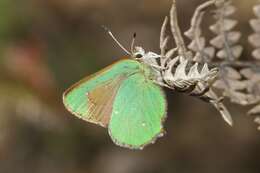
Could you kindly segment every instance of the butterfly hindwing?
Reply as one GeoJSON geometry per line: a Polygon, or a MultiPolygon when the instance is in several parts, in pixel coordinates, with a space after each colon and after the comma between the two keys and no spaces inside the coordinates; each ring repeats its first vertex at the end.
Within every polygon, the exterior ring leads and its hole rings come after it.
{"type": "Polygon", "coordinates": [[[164,94],[160,87],[154,84],[151,80],[147,79],[142,73],[138,73],[131,76],[122,82],[120,87],[114,100],[112,113],[108,128],[109,128],[109,133],[113,141],[117,144],[121,146],[137,149],[143,147],[147,144],[151,143],[159,136],[163,133],[163,129],[162,124],[166,116],[166,107],[167,105],[164,94]]]}
{"type": "Polygon", "coordinates": [[[114,99],[122,82],[131,75],[136,73],[140,71],[140,63],[136,61],[132,60],[122,60],[114,64],[95,74],[80,81],[67,90],[63,95],[63,101],[65,106],[71,113],[84,120],[106,127],[110,119],[114,99]]]}

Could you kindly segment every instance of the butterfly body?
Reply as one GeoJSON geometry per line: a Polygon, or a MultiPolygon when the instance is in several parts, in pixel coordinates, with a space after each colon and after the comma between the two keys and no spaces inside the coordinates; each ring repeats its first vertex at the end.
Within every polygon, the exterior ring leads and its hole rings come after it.
{"type": "Polygon", "coordinates": [[[163,134],[163,129],[162,124],[166,116],[166,110],[167,104],[165,98],[164,93],[158,85],[153,82],[158,77],[157,72],[147,64],[131,57],[130,58],[118,61],[97,73],[80,81],[68,89],[63,95],[63,101],[66,108],[73,114],[86,121],[100,125],[107,128],[112,139],[117,145],[134,149],[139,149],[150,143],[154,142],[155,139],[163,134]]]}

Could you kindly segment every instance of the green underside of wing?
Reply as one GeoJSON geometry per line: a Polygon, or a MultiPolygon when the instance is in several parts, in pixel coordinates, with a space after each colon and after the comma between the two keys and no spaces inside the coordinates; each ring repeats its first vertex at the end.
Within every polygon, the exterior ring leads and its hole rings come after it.
{"type": "MultiPolygon", "coordinates": [[[[125,78],[129,75],[130,75],[140,70],[140,63],[136,61],[132,60],[122,60],[118,62],[93,75],[82,80],[76,84],[74,85],[65,92],[63,96],[63,101],[67,109],[75,115],[88,121],[89,112],[90,104],[88,103],[87,94],[96,88],[109,82],[114,80],[120,76],[125,76],[125,78]]],[[[111,91],[102,91],[108,93],[111,91]]],[[[93,122],[96,123],[100,123],[98,122],[93,122]]]]}
{"type": "Polygon", "coordinates": [[[114,101],[113,109],[110,122],[109,123],[109,132],[114,142],[121,146],[138,149],[154,141],[161,132],[162,134],[162,122],[165,118],[166,114],[166,103],[165,99],[164,94],[160,87],[156,85],[151,81],[146,79],[142,72],[134,75],[123,81],[119,89],[114,101]]]}
{"type": "Polygon", "coordinates": [[[140,148],[154,141],[163,130],[162,123],[166,115],[166,103],[162,89],[144,76],[144,66],[138,62],[133,60],[122,60],[89,77],[82,80],[74,85],[65,92],[63,96],[63,101],[67,109],[76,116],[90,122],[106,126],[106,124],[102,124],[100,116],[109,116],[109,133],[113,141],[118,145],[131,148],[140,148]],[[101,105],[94,105],[89,99],[91,98],[101,105]],[[112,111],[107,113],[110,115],[105,115],[106,110],[109,110],[109,105],[112,111]],[[94,116],[90,114],[90,110],[96,110],[94,116]],[[117,87],[117,91],[113,89],[117,87]],[[88,93],[91,97],[87,97],[88,93]],[[110,98],[109,94],[113,95],[110,98]]]}

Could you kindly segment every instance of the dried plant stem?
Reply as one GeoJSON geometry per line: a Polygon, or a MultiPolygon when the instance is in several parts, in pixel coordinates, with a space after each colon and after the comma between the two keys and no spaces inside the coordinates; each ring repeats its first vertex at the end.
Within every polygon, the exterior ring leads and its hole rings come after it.
{"type": "Polygon", "coordinates": [[[217,0],[219,1],[216,1],[216,8],[217,8],[215,17],[216,19],[216,24],[211,26],[210,28],[217,36],[213,39],[211,40],[211,44],[221,51],[217,52],[217,56],[225,61],[234,61],[238,59],[241,55],[243,48],[242,46],[238,44],[238,42],[242,34],[238,31],[233,31],[234,27],[238,24],[236,19],[232,19],[231,16],[235,13],[236,9],[232,4],[232,1],[221,0],[217,0]]]}
{"type": "Polygon", "coordinates": [[[167,44],[169,39],[168,35],[167,37],[166,34],[166,30],[168,22],[168,17],[166,16],[163,23],[161,28],[160,39],[160,44],[161,56],[164,56],[166,53],[167,44]]]}
{"type": "Polygon", "coordinates": [[[204,46],[201,44],[200,37],[201,39],[199,31],[202,20],[204,13],[205,12],[201,12],[197,14],[199,15],[194,17],[196,17],[196,20],[195,18],[191,26],[193,27],[191,29],[193,30],[194,28],[194,36],[193,40],[194,39],[198,49],[198,51],[201,55],[203,62],[207,62],[208,59],[210,59],[204,51],[203,48],[204,50],[204,46]],[[196,32],[197,31],[199,32],[196,32]]]}
{"type": "MultiPolygon", "coordinates": [[[[254,116],[254,122],[258,124],[258,130],[260,130],[260,66],[252,66],[254,67],[245,68],[240,72],[243,73],[247,76],[246,77],[248,81],[249,80],[250,87],[248,87],[248,92],[256,98],[256,103],[253,108],[251,108],[248,112],[248,114],[254,116]],[[250,75],[246,75],[246,72],[250,72],[251,74],[250,75]]],[[[260,1],[258,1],[258,2],[253,8],[253,12],[256,18],[252,18],[249,22],[253,32],[248,38],[249,43],[251,44],[254,49],[252,52],[252,59],[254,59],[254,64],[256,64],[260,65],[260,24],[260,1]]]]}
{"type": "MultiPolygon", "coordinates": [[[[196,51],[199,56],[203,62],[208,62],[212,59],[211,55],[207,54],[205,51],[205,44],[202,40],[202,39],[205,40],[205,38],[201,36],[201,25],[203,17],[207,8],[208,8],[211,6],[215,5],[216,1],[217,0],[210,0],[212,1],[208,1],[198,6],[195,11],[191,20],[191,22],[190,29],[184,34],[192,40],[191,45],[194,43],[196,44],[196,51]]],[[[196,57],[195,55],[194,59],[196,57]]]]}
{"type": "Polygon", "coordinates": [[[221,114],[224,119],[229,125],[233,124],[232,118],[230,114],[223,103],[223,99],[214,93],[213,88],[220,89],[222,96],[228,97],[231,102],[241,105],[256,105],[247,113],[255,116],[255,121],[260,125],[260,98],[259,94],[260,90],[260,21],[260,4],[255,5],[253,9],[256,18],[250,20],[250,24],[254,32],[248,39],[255,49],[252,54],[255,60],[240,60],[241,55],[244,47],[238,43],[241,37],[241,32],[234,30],[238,23],[237,19],[233,19],[232,15],[236,12],[236,7],[233,5],[231,0],[204,0],[207,1],[197,7],[191,20],[189,31],[184,32],[184,35],[190,39],[190,43],[186,46],[182,35],[182,31],[179,26],[177,15],[176,0],[173,0],[172,6],[170,12],[170,19],[166,17],[161,28],[160,45],[161,53],[160,64],[164,70],[161,72],[162,80],[168,87],[181,92],[185,92],[191,95],[202,99],[212,104],[221,114]],[[213,39],[208,39],[203,35],[202,24],[205,14],[211,6],[215,7],[213,12],[216,22],[209,27],[212,32],[216,35],[213,39]],[[169,38],[166,33],[166,28],[169,21],[170,27],[176,47],[169,50],[166,49],[169,38]],[[207,62],[204,64],[205,70],[198,68],[198,62],[207,62]],[[214,69],[208,68],[208,65],[218,67],[214,69]],[[190,68],[192,61],[196,63],[190,68]],[[218,71],[218,78],[215,82],[216,75],[218,71]],[[209,76],[214,80],[209,80],[209,76]],[[207,45],[209,41],[210,45],[207,45]]]}
{"type": "MultiPolygon", "coordinates": [[[[231,48],[229,44],[228,45],[229,40],[228,42],[227,32],[225,31],[223,31],[224,41],[225,39],[224,44],[224,48],[226,51],[228,55],[227,57],[227,61],[234,61],[235,60],[232,50],[231,52],[231,48]]],[[[224,25],[224,18],[221,17],[222,24],[224,25]]]]}
{"type": "Polygon", "coordinates": [[[226,122],[231,126],[233,125],[233,121],[231,116],[229,112],[225,106],[222,102],[222,100],[217,96],[213,90],[209,90],[209,91],[206,95],[207,97],[207,95],[212,98],[214,98],[214,100],[210,102],[214,105],[214,106],[221,114],[221,115],[226,122]]]}
{"type": "Polygon", "coordinates": [[[214,5],[216,0],[210,0],[212,1],[208,1],[202,4],[197,7],[195,12],[194,13],[193,17],[191,21],[191,24],[190,31],[195,33],[197,29],[199,19],[202,12],[206,10],[205,9],[211,6],[212,5],[214,5]]]}
{"type": "Polygon", "coordinates": [[[255,69],[253,68],[258,69],[260,69],[260,62],[258,61],[233,61],[231,62],[226,62],[216,63],[212,63],[212,65],[217,66],[227,66],[232,67],[236,69],[246,68],[250,68],[255,69]]]}
{"type": "MultiPolygon", "coordinates": [[[[188,60],[190,60],[193,58],[191,52],[187,49],[182,36],[178,22],[176,7],[176,2],[177,1],[173,0],[172,9],[171,7],[170,14],[170,18],[171,30],[176,44],[178,49],[178,57],[180,57],[180,61],[182,65],[183,62],[182,68],[177,68],[175,73],[176,73],[174,77],[175,79],[178,73],[177,72],[181,71],[185,74],[184,70],[187,64],[188,60]]],[[[209,102],[214,105],[216,109],[220,112],[222,116],[227,123],[232,126],[233,122],[229,112],[228,111],[222,102],[222,101],[214,92],[214,91],[209,88],[209,90],[204,90],[209,92],[202,92],[202,96],[200,98],[204,99],[205,98],[206,100],[209,99],[209,102]]],[[[210,2],[200,6],[195,15],[194,20],[192,24],[195,30],[198,30],[197,24],[201,25],[200,24],[200,20],[198,19],[202,19],[202,17],[203,13],[199,12],[203,9],[215,3],[215,1],[210,1],[210,2]],[[198,21],[199,23],[196,22],[198,21]]],[[[167,76],[171,76],[172,71],[171,70],[174,64],[176,64],[172,62],[176,61],[176,57],[169,62],[171,68],[167,76]]],[[[195,86],[195,91],[197,88],[200,92],[201,90],[199,86],[200,85],[204,85],[200,82],[198,82],[196,88],[195,86]]],[[[194,67],[194,69],[197,69],[197,63],[194,67]]],[[[193,31],[196,32],[200,32],[198,31],[193,31]]],[[[192,84],[190,81],[189,82],[192,84]]]]}
{"type": "Polygon", "coordinates": [[[180,29],[178,22],[177,13],[176,4],[176,2],[177,1],[173,0],[173,4],[171,9],[170,12],[171,21],[170,19],[171,29],[172,33],[175,41],[176,43],[177,48],[178,46],[178,51],[179,55],[180,55],[186,58],[187,54],[187,49],[184,42],[180,29]]]}
{"type": "Polygon", "coordinates": [[[169,58],[171,58],[171,55],[167,56],[166,57],[167,51],[167,45],[169,40],[169,36],[166,35],[166,31],[168,22],[168,17],[166,16],[163,23],[161,28],[160,39],[160,48],[161,54],[160,63],[161,67],[166,67],[166,64],[169,58]]]}

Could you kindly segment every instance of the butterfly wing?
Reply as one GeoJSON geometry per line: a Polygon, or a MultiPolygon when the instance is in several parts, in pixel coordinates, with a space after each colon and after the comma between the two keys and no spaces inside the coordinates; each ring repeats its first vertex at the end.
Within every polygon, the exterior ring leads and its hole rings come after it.
{"type": "Polygon", "coordinates": [[[122,60],[118,62],[93,75],[82,80],[77,83],[64,92],[63,97],[63,102],[65,106],[71,113],[84,120],[106,127],[110,119],[111,114],[112,110],[113,101],[118,91],[119,87],[124,80],[129,76],[136,73],[136,72],[140,71],[140,63],[136,61],[132,60],[122,60]]]}
{"type": "Polygon", "coordinates": [[[166,116],[166,109],[167,105],[164,94],[160,87],[154,84],[151,80],[147,79],[142,73],[138,73],[131,76],[123,81],[115,96],[111,118],[109,124],[109,133],[113,141],[117,144],[121,146],[130,148],[135,149],[141,149],[146,145],[150,143],[154,142],[157,137],[163,134],[163,129],[162,124],[166,116]]]}

